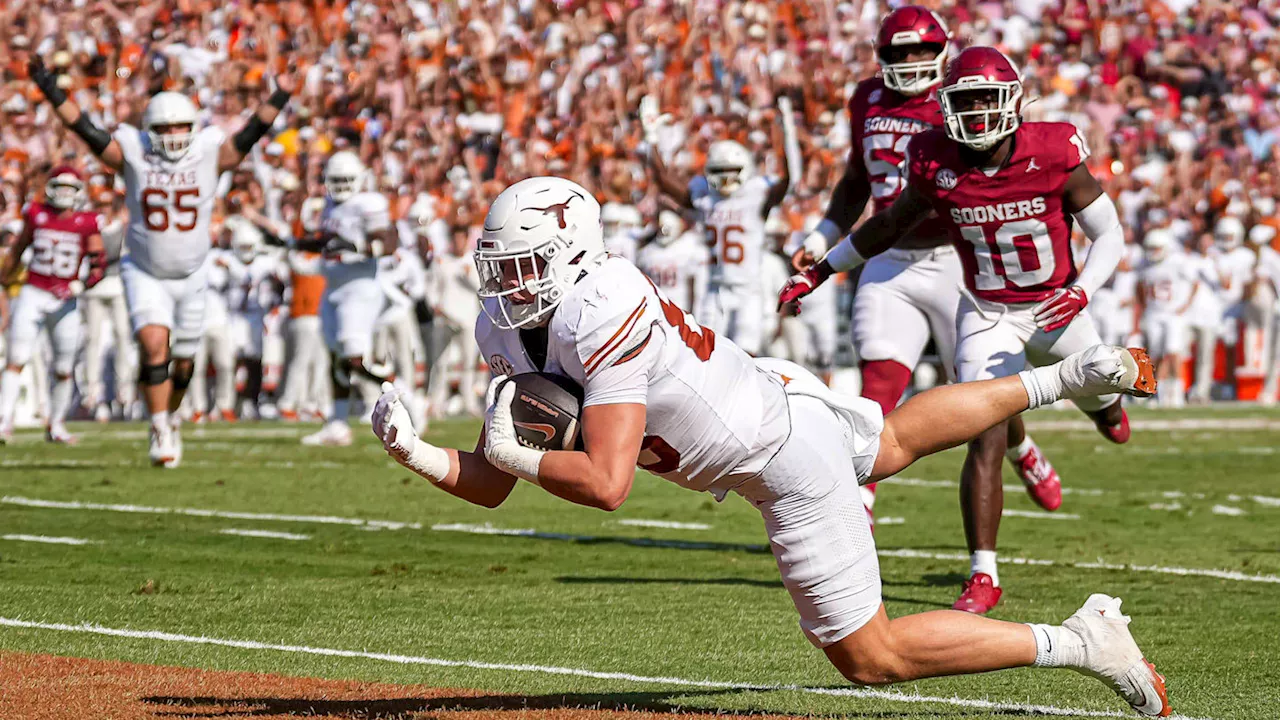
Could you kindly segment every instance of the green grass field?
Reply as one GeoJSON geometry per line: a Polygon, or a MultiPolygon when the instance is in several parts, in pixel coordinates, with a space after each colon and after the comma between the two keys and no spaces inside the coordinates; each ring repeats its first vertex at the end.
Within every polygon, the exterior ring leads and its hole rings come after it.
{"type": "MultiPolygon", "coordinates": [[[[163,664],[413,683],[534,695],[566,693],[646,708],[678,707],[801,714],[955,718],[1016,717],[1049,711],[1127,714],[1127,708],[1100,684],[1068,672],[1026,670],[915,683],[886,691],[854,692],[802,637],[754,510],[734,495],[722,504],[643,475],[622,510],[612,514],[571,506],[523,483],[498,511],[471,507],[429,487],[389,461],[365,429],[356,448],[309,450],[297,445],[305,427],[271,424],[187,428],[185,466],[166,472],[145,467],[145,430],[139,425],[81,426],[78,448],[49,447],[27,432],[0,454],[0,649],[163,664]],[[67,627],[80,625],[403,656],[420,660],[352,657],[196,643],[189,637],[128,637],[67,627]],[[91,540],[82,546],[22,541],[22,535],[91,540]],[[288,533],[296,538],[231,536],[226,529],[288,533]],[[331,518],[227,517],[205,511],[331,518]],[[665,521],[693,527],[652,527],[630,521],[665,521]],[[525,534],[477,534],[486,526],[525,534]],[[13,619],[51,627],[14,627],[13,619]],[[32,500],[81,505],[42,506],[32,500]]],[[[1191,717],[1256,719],[1280,716],[1280,418],[1260,411],[1212,409],[1175,414],[1133,413],[1146,424],[1125,448],[1106,444],[1073,413],[1044,411],[1031,417],[1034,434],[1071,489],[1057,518],[1010,516],[1003,521],[1001,557],[1054,562],[1001,565],[1005,596],[996,618],[1060,623],[1094,590],[1123,597],[1137,639],[1168,680],[1175,711],[1191,717]]],[[[962,454],[953,450],[912,467],[907,482],[882,485],[877,515],[901,520],[877,527],[885,598],[891,616],[950,606],[967,571],[955,486],[962,454]]],[[[435,443],[471,446],[475,423],[441,423],[430,434],[435,443]]],[[[1034,512],[1024,492],[1007,492],[1007,510],[1034,512]]]]}

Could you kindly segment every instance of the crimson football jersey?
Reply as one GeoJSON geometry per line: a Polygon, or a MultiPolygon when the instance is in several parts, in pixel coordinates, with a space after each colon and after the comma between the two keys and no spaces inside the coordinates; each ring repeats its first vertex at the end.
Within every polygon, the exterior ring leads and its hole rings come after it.
{"type": "Polygon", "coordinates": [[[71,294],[70,283],[78,278],[88,238],[100,232],[101,216],[96,213],[79,211],[60,211],[40,203],[32,203],[25,215],[25,221],[33,229],[31,248],[33,254],[28,265],[28,284],[50,292],[59,297],[66,297],[71,294]]]}
{"type": "MultiPolygon", "coordinates": [[[[892,205],[906,184],[906,147],[914,135],[943,125],[943,119],[934,88],[922,95],[907,96],[887,88],[880,77],[860,82],[848,105],[853,142],[848,163],[861,163],[865,168],[870,186],[873,211],[877,213],[892,205]]],[[[930,217],[912,231],[912,236],[924,238],[944,237],[946,228],[937,217],[930,217]]]]}
{"type": "Polygon", "coordinates": [[[908,146],[908,183],[929,200],[958,250],[969,290],[980,299],[1009,304],[1038,302],[1073,283],[1077,276],[1071,245],[1072,219],[1063,206],[1063,191],[1070,173],[1088,157],[1088,148],[1078,130],[1070,123],[1026,122],[1015,131],[1013,153],[1001,169],[989,177],[982,169],[968,166],[960,157],[961,146],[939,129],[917,135],[908,146]]]}

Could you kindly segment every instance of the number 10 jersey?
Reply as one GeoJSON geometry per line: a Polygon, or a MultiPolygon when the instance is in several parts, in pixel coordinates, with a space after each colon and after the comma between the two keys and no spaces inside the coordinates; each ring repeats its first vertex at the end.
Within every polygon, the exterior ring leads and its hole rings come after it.
{"type": "Polygon", "coordinates": [[[123,123],[113,135],[124,156],[124,179],[129,217],[125,243],[132,261],[147,274],[159,279],[176,279],[191,276],[204,264],[211,245],[209,226],[219,177],[217,154],[227,135],[221,130],[210,126],[197,132],[188,151],[174,162],[165,159],[151,149],[148,134],[135,127],[123,123]]]}

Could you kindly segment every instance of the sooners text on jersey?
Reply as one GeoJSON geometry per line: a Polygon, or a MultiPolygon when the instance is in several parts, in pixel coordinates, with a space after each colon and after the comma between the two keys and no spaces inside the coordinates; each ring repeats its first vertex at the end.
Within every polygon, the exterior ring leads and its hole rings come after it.
{"type": "Polygon", "coordinates": [[[908,146],[909,182],[929,200],[959,252],[969,290],[983,300],[1009,304],[1040,302],[1058,289],[1070,286],[1077,276],[1070,240],[1073,221],[1063,206],[1063,190],[1071,172],[1088,157],[1088,149],[1075,126],[1067,123],[1023,123],[1014,134],[1014,151],[1003,166],[990,177],[981,169],[968,166],[960,156],[961,145],[946,137],[942,130],[931,130],[915,137],[908,146]]]}
{"type": "Polygon", "coordinates": [[[25,220],[33,229],[31,246],[33,254],[28,267],[28,284],[47,291],[62,299],[72,294],[70,283],[77,279],[88,238],[100,232],[101,216],[96,213],[79,211],[59,211],[40,203],[33,203],[27,211],[25,220]]]}

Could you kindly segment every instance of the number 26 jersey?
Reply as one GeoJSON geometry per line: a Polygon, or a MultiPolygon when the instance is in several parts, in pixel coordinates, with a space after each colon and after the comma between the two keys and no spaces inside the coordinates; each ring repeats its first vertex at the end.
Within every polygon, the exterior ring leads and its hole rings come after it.
{"type": "MultiPolygon", "coordinates": [[[[685,488],[710,492],[718,498],[763,470],[790,433],[790,419],[783,387],[777,376],[758,370],[753,359],[729,340],[697,325],[691,316],[671,302],[630,261],[612,256],[569,290],[548,325],[545,371],[569,377],[584,387],[585,406],[632,403],[646,405],[645,436],[637,465],[685,488]]],[[[497,309],[491,306],[479,318],[476,329],[477,343],[495,373],[514,374],[538,370],[527,356],[518,330],[498,330],[487,317],[497,309]]]]}
{"type": "Polygon", "coordinates": [[[176,161],[169,161],[152,151],[147,133],[135,127],[122,123],[113,134],[124,155],[124,179],[129,217],[125,243],[132,262],[149,275],[162,279],[185,278],[196,272],[204,263],[211,245],[209,226],[218,182],[218,153],[227,135],[217,127],[207,127],[197,132],[188,151],[176,161]]]}

